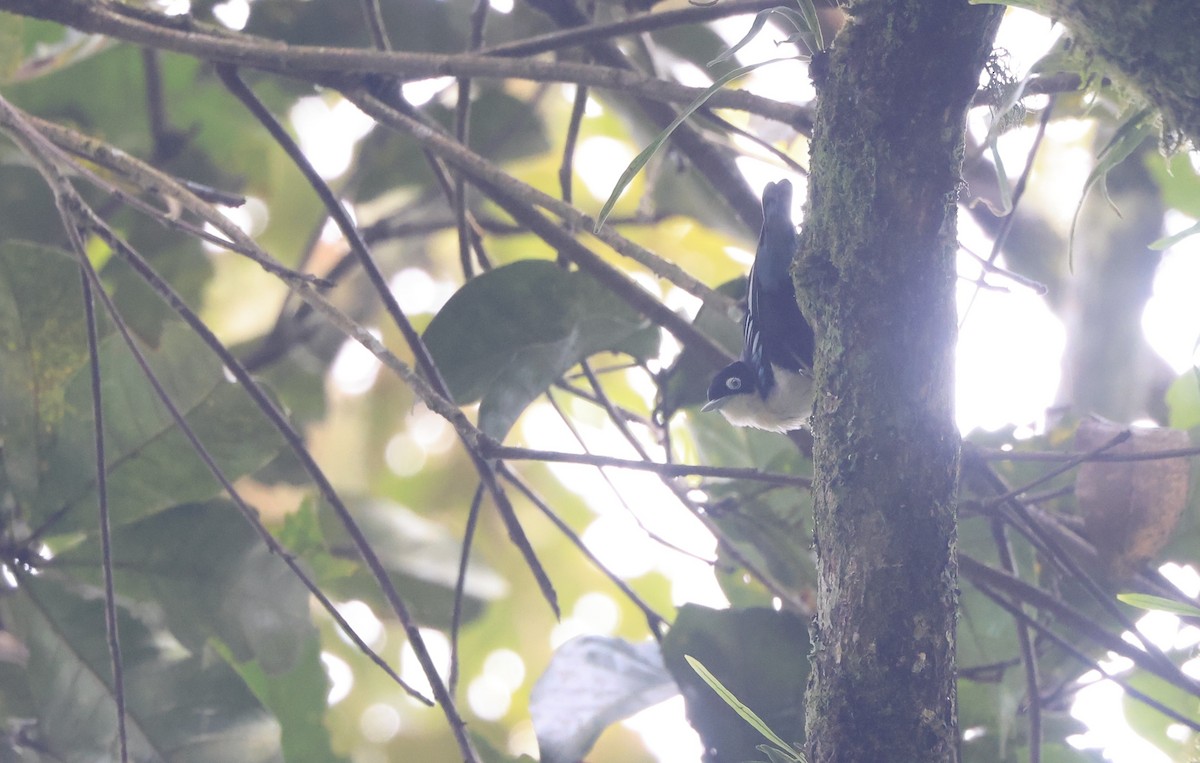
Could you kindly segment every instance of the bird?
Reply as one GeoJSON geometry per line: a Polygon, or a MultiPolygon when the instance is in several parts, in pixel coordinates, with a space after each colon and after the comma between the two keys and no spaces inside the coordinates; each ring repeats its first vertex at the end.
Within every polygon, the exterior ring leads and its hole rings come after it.
{"type": "Polygon", "coordinates": [[[781,432],[801,428],[808,422],[814,398],[812,369],[815,340],[812,328],[799,309],[789,267],[797,247],[797,234],[791,218],[792,185],[787,179],[767,184],[762,195],[763,221],[749,278],[746,315],[744,321],[744,341],[740,359],[720,370],[712,379],[702,411],[719,410],[731,424],[781,432]]]}

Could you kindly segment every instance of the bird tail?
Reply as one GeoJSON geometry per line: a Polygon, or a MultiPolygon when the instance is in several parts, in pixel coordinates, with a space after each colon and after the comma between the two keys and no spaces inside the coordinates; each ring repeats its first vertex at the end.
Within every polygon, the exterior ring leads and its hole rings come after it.
{"type": "Polygon", "coordinates": [[[787,179],[766,184],[762,196],[762,204],[764,220],[760,234],[756,264],[767,283],[783,283],[785,278],[790,283],[789,269],[797,244],[796,230],[791,217],[793,186],[787,179]]]}

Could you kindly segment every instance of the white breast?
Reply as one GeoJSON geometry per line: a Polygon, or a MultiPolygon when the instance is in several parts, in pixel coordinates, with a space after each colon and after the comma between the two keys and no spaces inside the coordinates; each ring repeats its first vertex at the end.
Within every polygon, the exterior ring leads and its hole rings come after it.
{"type": "Polygon", "coordinates": [[[782,369],[775,365],[775,387],[766,402],[755,393],[734,396],[721,406],[720,411],[729,422],[736,426],[748,426],[775,432],[783,432],[799,428],[806,425],[810,416],[814,397],[813,382],[811,376],[782,369]]]}

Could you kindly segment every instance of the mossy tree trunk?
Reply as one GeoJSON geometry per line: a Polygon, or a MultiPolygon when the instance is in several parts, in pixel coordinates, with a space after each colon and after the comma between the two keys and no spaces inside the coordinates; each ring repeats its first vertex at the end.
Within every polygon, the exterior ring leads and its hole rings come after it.
{"type": "Polygon", "coordinates": [[[1076,38],[1100,57],[1099,68],[1110,69],[1124,82],[1137,88],[1151,104],[1162,110],[1169,133],[1182,132],[1195,145],[1200,145],[1200,58],[1196,54],[1195,41],[1200,29],[1200,2],[1191,0],[1046,0],[1044,12],[1063,22],[1076,38]]]}
{"type": "Polygon", "coordinates": [[[815,532],[819,572],[818,605],[806,725],[811,763],[922,763],[957,760],[955,665],[956,560],[954,552],[959,441],[953,413],[953,351],[956,334],[955,288],[956,210],[966,113],[1003,9],[993,6],[971,6],[964,0],[861,0],[848,6],[852,18],[827,56],[814,66],[820,96],[813,139],[808,211],[799,254],[797,278],[804,306],[820,337],[816,371],[820,391],[815,414],[815,532]]]}

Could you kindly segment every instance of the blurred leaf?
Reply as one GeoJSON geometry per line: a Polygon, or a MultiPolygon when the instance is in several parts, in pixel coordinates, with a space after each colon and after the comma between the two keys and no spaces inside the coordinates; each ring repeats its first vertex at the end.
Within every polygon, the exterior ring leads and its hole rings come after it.
{"type": "Polygon", "coordinates": [[[52,433],[64,414],[64,393],[66,382],[86,361],[87,353],[79,266],[67,252],[17,241],[9,241],[0,246],[0,440],[4,446],[4,467],[19,504],[30,505],[37,494],[43,463],[53,448],[52,433]]]}
{"type": "Polygon", "coordinates": [[[804,739],[803,718],[804,697],[809,671],[809,635],[803,618],[791,612],[763,608],[718,610],[690,604],[683,606],[663,643],[664,661],[683,691],[690,724],[700,733],[709,761],[745,760],[762,740],[761,735],[733,711],[695,672],[684,657],[689,655],[703,664],[739,701],[750,707],[781,739],[802,744],[804,739]]]}
{"type": "Polygon", "coordinates": [[[19,16],[3,12],[0,16],[0,82],[7,83],[20,66],[24,56],[24,35],[25,17],[19,16]]]}
{"type": "Polygon", "coordinates": [[[258,698],[275,716],[281,727],[281,742],[285,760],[307,763],[340,763],[344,758],[334,755],[331,747],[329,730],[324,723],[329,687],[329,680],[320,659],[321,646],[315,630],[309,626],[307,635],[298,635],[297,641],[302,641],[302,651],[287,672],[265,672],[259,662],[231,662],[232,666],[258,698]]]}
{"type": "Polygon", "coordinates": [[[1129,605],[1152,611],[1161,611],[1183,616],[1200,616],[1200,608],[1195,605],[1162,597],[1145,594],[1131,593],[1117,595],[1118,600],[1129,605]]]}
{"type": "Polygon", "coordinates": [[[492,270],[468,282],[448,301],[427,328],[424,338],[457,404],[464,405],[482,398],[479,416],[480,429],[501,440],[525,407],[574,365],[600,351],[622,352],[643,359],[658,350],[658,330],[646,332],[647,322],[616,296],[582,272],[569,272],[548,261],[526,260],[492,270]]]}
{"type": "Polygon", "coordinates": [[[1193,218],[1200,218],[1200,174],[1192,164],[1187,153],[1180,153],[1166,158],[1155,152],[1148,152],[1145,157],[1146,165],[1160,190],[1165,204],[1193,218]]]}
{"type": "Polygon", "coordinates": [[[675,695],[680,690],[663,665],[659,645],[651,640],[635,644],[620,639],[598,636],[581,636],[572,639],[558,648],[546,670],[538,679],[530,695],[530,714],[538,740],[542,763],[574,763],[585,756],[606,727],[675,695]]]}
{"type": "MultiPolygon", "coordinates": [[[[121,337],[115,334],[101,343],[101,360],[109,474],[108,489],[113,525],[126,523],[180,503],[205,500],[221,490],[152,389],[121,337]]],[[[222,365],[189,329],[179,324],[169,324],[164,331],[161,346],[142,350],[172,399],[230,480],[251,472],[272,458],[282,442],[241,388],[225,379],[222,365]]],[[[54,445],[43,469],[33,516],[40,521],[55,515],[54,533],[94,529],[95,473],[89,371],[82,369],[65,386],[65,415],[54,435],[54,445]]]]}
{"type": "MultiPolygon", "coordinates": [[[[1170,727],[1179,725],[1177,721],[1126,693],[1123,698],[1125,717],[1133,731],[1169,756],[1171,761],[1190,761],[1194,759],[1197,736],[1194,731],[1187,733],[1183,739],[1174,738],[1169,731],[1170,727]]],[[[1136,670],[1128,678],[1130,687],[1140,692],[1179,714],[1190,719],[1200,720],[1200,699],[1196,695],[1170,683],[1157,676],[1141,670],[1136,670]]],[[[1178,663],[1186,659],[1186,655],[1176,655],[1178,663]]]]}
{"type": "MultiPolygon", "coordinates": [[[[114,578],[120,594],[161,612],[164,625],[189,649],[198,653],[211,637],[227,646],[233,659],[239,662],[254,660],[269,674],[289,671],[308,638],[316,635],[307,612],[308,592],[282,560],[272,554],[230,501],[222,501],[178,506],[114,530],[112,537],[114,578]]],[[[94,537],[55,556],[51,563],[99,586],[100,544],[94,537]]]]}
{"type": "Polygon", "coordinates": [[[1105,200],[1111,205],[1105,181],[1109,172],[1122,162],[1141,146],[1144,141],[1154,133],[1157,124],[1156,113],[1153,109],[1145,108],[1131,115],[1122,123],[1108,143],[1098,155],[1096,165],[1088,176],[1073,216],[1068,239],[1069,243],[1068,260],[1073,264],[1073,249],[1076,225],[1088,195],[1095,185],[1099,183],[1104,194],[1105,200]]]}
{"type": "MultiPolygon", "coordinates": [[[[131,760],[187,761],[191,763],[282,763],[278,725],[224,661],[170,647],[170,636],[152,631],[118,608],[118,621],[124,667],[125,695],[131,760]]],[[[54,580],[22,576],[17,589],[0,601],[5,620],[30,649],[29,682],[38,713],[36,728],[29,732],[36,747],[55,760],[113,760],[116,747],[116,719],[102,601],[74,593],[54,580]]]]}
{"type": "Polygon", "coordinates": [[[1165,250],[1194,235],[1200,233],[1200,222],[1199,222],[1175,234],[1158,239],[1149,244],[1149,248],[1155,250],[1165,250]]]}
{"type": "Polygon", "coordinates": [[[1194,368],[1180,375],[1171,385],[1168,389],[1165,397],[1169,413],[1169,424],[1172,428],[1186,430],[1200,427],[1200,369],[1194,368]]]}
{"type": "MultiPolygon", "coordinates": [[[[444,526],[424,518],[403,506],[382,500],[350,502],[352,513],[414,617],[423,624],[444,628],[449,626],[462,542],[444,526]]],[[[336,573],[318,580],[329,595],[349,599],[356,598],[373,603],[377,616],[385,619],[393,615],[380,595],[378,584],[359,563],[359,557],[343,527],[330,510],[319,512],[321,530],[326,540],[332,560],[322,561],[323,553],[310,550],[305,555],[318,570],[336,573]],[[334,568],[329,562],[354,563],[353,571],[347,575],[344,568],[334,568]]],[[[471,559],[464,588],[463,619],[468,622],[479,614],[484,603],[499,598],[509,592],[507,581],[477,559],[471,559]]]]}

